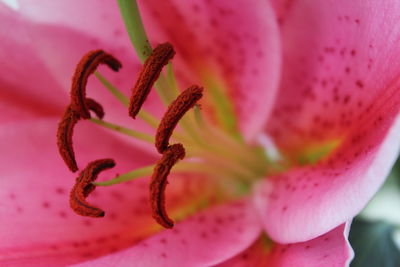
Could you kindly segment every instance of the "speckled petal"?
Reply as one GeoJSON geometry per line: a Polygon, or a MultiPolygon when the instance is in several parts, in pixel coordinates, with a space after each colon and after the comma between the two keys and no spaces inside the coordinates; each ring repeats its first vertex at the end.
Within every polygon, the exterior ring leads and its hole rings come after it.
{"type": "MultiPolygon", "coordinates": [[[[262,129],[267,118],[270,113],[276,92],[280,71],[280,61],[281,57],[278,30],[274,13],[270,5],[267,1],[258,0],[245,3],[241,1],[203,1],[197,0],[185,1],[170,0],[166,1],[139,1],[149,38],[154,44],[168,41],[173,43],[177,51],[174,61],[178,81],[184,88],[196,83],[207,88],[213,84],[229,93],[234,102],[234,111],[238,116],[239,125],[247,138],[251,138],[262,129]]],[[[102,44],[106,41],[112,39],[114,48],[121,50],[133,52],[119,14],[117,6],[114,2],[91,0],[83,2],[77,0],[65,1],[31,1],[21,0],[19,12],[36,22],[46,25],[61,25],[66,28],[74,31],[78,30],[86,35],[91,36],[92,44],[102,44]]],[[[49,47],[43,48],[41,54],[47,55],[49,47]]],[[[58,53],[55,58],[59,58],[68,53],[64,52],[58,53]]],[[[40,38],[38,42],[43,44],[40,38]]],[[[67,62],[71,61],[66,57],[67,62]]]]}
{"type": "Polygon", "coordinates": [[[239,253],[256,240],[260,233],[260,226],[258,218],[251,205],[247,200],[241,200],[215,207],[195,215],[182,222],[175,225],[174,229],[170,230],[166,230],[144,241],[133,247],[117,253],[106,256],[97,260],[87,262],[75,266],[91,266],[95,267],[106,266],[129,266],[133,264],[137,266],[156,267],[160,266],[167,267],[173,267],[180,266],[184,267],[207,266],[219,263],[239,253]]]}
{"type": "Polygon", "coordinates": [[[395,94],[377,100],[372,107],[370,115],[365,114],[364,119],[360,121],[345,139],[339,148],[329,157],[312,166],[299,167],[280,175],[268,178],[255,188],[255,200],[264,222],[265,229],[274,240],[284,243],[298,242],[305,241],[320,235],[349,220],[358,214],[377,191],[387,176],[399,153],[400,141],[400,117],[398,113],[398,106],[400,102],[397,85],[389,89],[395,94]]]}
{"type": "MultiPolygon", "coordinates": [[[[70,172],[58,154],[55,137],[57,120],[37,120],[33,122],[8,124],[0,127],[1,165],[0,174],[1,178],[0,197],[1,201],[0,216],[1,223],[0,240],[0,266],[7,266],[62,266],[87,260],[117,251],[135,244],[160,230],[159,226],[151,216],[151,210],[148,200],[148,179],[144,178],[111,187],[99,187],[87,197],[89,202],[105,210],[105,218],[90,218],[77,215],[69,207],[69,193],[78,174],[70,172]]],[[[145,165],[152,164],[159,158],[119,140],[113,135],[85,121],[80,121],[76,128],[74,138],[74,143],[78,164],[82,168],[90,161],[103,158],[115,158],[116,167],[99,175],[99,180],[111,179],[116,175],[145,165]]],[[[177,219],[177,209],[182,214],[183,205],[191,205],[191,209],[195,208],[193,198],[202,200],[200,194],[207,196],[205,193],[210,186],[206,185],[202,179],[180,177],[176,176],[167,188],[167,207],[173,219],[177,219]]]]}
{"type": "Polygon", "coordinates": [[[400,106],[400,62],[397,58],[400,53],[400,48],[397,44],[400,37],[400,30],[397,17],[400,13],[400,5],[398,1],[387,1],[378,3],[373,1],[293,1],[289,9],[285,11],[281,25],[284,47],[284,64],[282,84],[274,113],[268,125],[268,132],[285,154],[296,160],[305,150],[312,150],[330,143],[337,143],[336,149],[314,166],[299,167],[288,172],[265,181],[259,190],[256,198],[262,214],[267,232],[276,240],[282,242],[293,242],[304,241],[317,236],[352,218],[363,208],[385,179],[398,154],[400,138],[398,113],[400,106]],[[272,216],[277,220],[268,220],[272,216]]]}
{"type": "MultiPolygon", "coordinates": [[[[175,46],[177,54],[174,60],[175,67],[178,78],[184,88],[195,83],[205,87],[205,104],[210,97],[211,87],[217,87],[226,92],[233,99],[234,110],[237,115],[237,120],[242,131],[247,138],[251,138],[261,130],[271,110],[277,88],[280,72],[280,39],[275,16],[268,1],[259,0],[251,1],[242,1],[238,0],[226,1],[222,0],[214,1],[192,0],[188,1],[170,0],[162,1],[153,0],[140,2],[143,12],[145,24],[151,40],[155,42],[169,41],[175,46]]],[[[206,103],[204,107],[206,112],[208,107],[206,103]]]]}
{"type": "Polygon", "coordinates": [[[280,18],[283,57],[282,80],[273,114],[267,125],[268,133],[285,153],[297,155],[305,149],[334,139],[343,138],[354,128],[361,124],[361,117],[370,115],[371,106],[376,105],[378,99],[397,97],[400,91],[391,89],[400,77],[400,30],[398,19],[400,12],[400,3],[395,0],[381,2],[360,0],[352,1],[340,0],[316,1],[273,1],[280,18]]]}
{"type": "Polygon", "coordinates": [[[272,267],[318,267],[322,266],[337,267],[341,267],[348,266],[353,256],[353,252],[347,240],[348,236],[348,224],[342,225],[323,235],[312,240],[306,242],[283,245],[279,244],[268,244],[262,239],[258,241],[249,248],[233,258],[215,267],[251,267],[255,266],[272,267]]]}

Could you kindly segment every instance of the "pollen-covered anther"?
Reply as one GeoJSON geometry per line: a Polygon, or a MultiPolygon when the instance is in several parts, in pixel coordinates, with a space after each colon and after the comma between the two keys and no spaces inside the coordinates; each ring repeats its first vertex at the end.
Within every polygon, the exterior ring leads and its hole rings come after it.
{"type": "MultiPolygon", "coordinates": [[[[58,126],[57,137],[57,143],[59,152],[67,166],[73,172],[77,172],[78,168],[75,157],[73,146],[73,134],[74,128],[76,124],[81,118],[78,112],[71,108],[70,104],[66,109],[60,122],[58,126]]],[[[88,108],[94,112],[99,119],[102,119],[104,115],[104,111],[101,105],[94,100],[89,98],[85,101],[88,108]]]]}
{"type": "Polygon", "coordinates": [[[81,59],[76,68],[72,81],[72,85],[70,93],[71,95],[71,106],[73,110],[79,114],[82,118],[89,119],[90,117],[89,108],[85,100],[86,98],[86,87],[89,76],[95,72],[97,68],[100,64],[105,64],[109,66],[112,70],[117,71],[123,66],[116,58],[102,50],[95,50],[89,52],[81,59]]]}
{"type": "Polygon", "coordinates": [[[174,222],[168,217],[165,207],[165,191],[167,183],[168,183],[167,178],[170,172],[172,167],[177,163],[179,159],[183,159],[185,156],[185,151],[184,147],[180,144],[174,144],[167,148],[163,154],[161,159],[158,161],[151,178],[150,191],[150,199],[152,211],[152,215],[155,220],[161,225],[166,228],[171,228],[174,226],[174,222]]]}
{"type": "Polygon", "coordinates": [[[163,153],[167,149],[169,145],[169,140],[175,128],[178,123],[188,110],[194,106],[203,96],[203,88],[196,85],[193,85],[181,93],[169,106],[160,123],[156,133],[156,141],[155,145],[159,153],[163,153]]]}
{"type": "Polygon", "coordinates": [[[175,53],[172,45],[168,42],[159,45],[154,49],[152,53],[147,59],[144,64],[134,87],[132,90],[132,94],[130,99],[129,114],[134,120],[138,113],[147,97],[151,89],[158,78],[164,66],[174,57],[175,53]]]}
{"type": "Polygon", "coordinates": [[[104,115],[105,115],[103,107],[99,103],[94,100],[90,98],[86,98],[86,104],[89,110],[93,111],[99,119],[103,119],[104,115]]]}
{"type": "Polygon", "coordinates": [[[116,165],[113,159],[101,159],[89,163],[86,168],[82,171],[78,177],[77,176],[76,182],[70,194],[70,207],[78,214],[83,216],[96,217],[102,217],[106,214],[103,210],[88,203],[86,199],[91,192],[97,187],[91,183],[96,180],[99,173],[104,170],[112,168],[116,165]]]}

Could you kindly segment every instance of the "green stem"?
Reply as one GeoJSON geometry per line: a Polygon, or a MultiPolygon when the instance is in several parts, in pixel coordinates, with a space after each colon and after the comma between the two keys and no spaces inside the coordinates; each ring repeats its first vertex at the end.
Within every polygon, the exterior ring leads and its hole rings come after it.
{"type": "Polygon", "coordinates": [[[215,114],[219,123],[224,129],[227,132],[234,136],[239,142],[241,139],[239,132],[235,112],[231,100],[227,92],[226,85],[222,81],[218,79],[215,73],[211,72],[211,70],[206,70],[201,72],[201,77],[205,84],[207,91],[215,109],[215,114]]]}
{"type": "Polygon", "coordinates": [[[99,125],[116,131],[121,133],[135,138],[149,143],[154,144],[154,137],[151,135],[136,131],[130,129],[119,125],[114,124],[101,120],[95,118],[91,118],[90,121],[99,125]]]}
{"type": "Polygon", "coordinates": [[[125,24],[126,28],[132,44],[133,45],[138,56],[142,64],[152,52],[152,49],[145,31],[137,4],[135,0],[117,0],[123,20],[125,24]]]}
{"type": "Polygon", "coordinates": [[[155,166],[156,165],[151,165],[141,168],[137,169],[127,173],[117,176],[116,178],[101,182],[94,182],[93,184],[100,186],[108,186],[132,180],[138,178],[151,175],[155,166]]]}
{"type": "Polygon", "coordinates": [[[143,110],[143,108],[142,108],[137,115],[138,117],[147,123],[154,128],[157,128],[160,122],[158,119],[149,113],[143,110]]]}
{"type": "MultiPolygon", "coordinates": [[[[129,99],[119,90],[109,81],[102,75],[98,72],[96,70],[95,75],[102,84],[120,101],[125,107],[129,107],[129,99]]],[[[138,117],[148,124],[154,128],[158,127],[159,121],[158,119],[153,116],[149,113],[143,110],[143,107],[142,110],[139,112],[138,117]]]]}
{"type": "Polygon", "coordinates": [[[105,78],[102,74],[97,71],[94,74],[99,81],[122,103],[125,107],[128,107],[129,105],[129,99],[119,90],[105,78]]]}
{"type": "Polygon", "coordinates": [[[193,109],[195,120],[199,128],[205,127],[204,126],[204,120],[199,106],[197,105],[195,105],[193,109]]]}
{"type": "MultiPolygon", "coordinates": [[[[98,182],[93,182],[93,184],[100,186],[109,186],[125,182],[139,178],[144,177],[150,176],[153,172],[155,165],[150,165],[119,175],[112,179],[106,181],[98,182]]],[[[180,162],[172,168],[172,173],[190,172],[194,172],[212,175],[216,174],[218,169],[214,169],[211,165],[210,168],[205,168],[203,164],[199,163],[180,162]]]]}
{"type": "MultiPolygon", "coordinates": [[[[118,0],[119,8],[129,36],[132,44],[139,58],[142,63],[150,56],[152,52],[152,48],[150,44],[142,22],[139,9],[137,4],[135,0],[118,0]]],[[[162,73],[155,85],[158,94],[161,99],[166,106],[174,99],[173,92],[170,88],[167,80],[162,73]]]]}

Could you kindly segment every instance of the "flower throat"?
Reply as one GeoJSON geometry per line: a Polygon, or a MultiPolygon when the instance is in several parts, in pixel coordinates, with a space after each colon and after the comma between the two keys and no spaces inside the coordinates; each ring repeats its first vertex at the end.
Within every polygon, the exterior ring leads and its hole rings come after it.
{"type": "Polygon", "coordinates": [[[160,156],[159,161],[154,165],[144,167],[118,176],[114,179],[102,182],[95,182],[99,173],[115,166],[115,161],[111,159],[99,159],[88,163],[78,176],[70,194],[70,205],[73,211],[82,216],[99,217],[105,216],[105,211],[87,202],[86,199],[97,186],[108,186],[141,177],[151,176],[149,188],[149,194],[152,216],[161,225],[166,228],[172,228],[174,224],[173,220],[167,214],[165,206],[165,192],[169,173],[198,173],[215,181],[219,185],[222,198],[238,197],[247,192],[250,186],[255,180],[265,176],[267,172],[268,161],[262,149],[245,143],[238,132],[232,133],[227,132],[210,122],[203,114],[198,103],[204,94],[202,87],[194,85],[182,91],[178,89],[172,72],[168,72],[168,78],[161,71],[167,66],[168,71],[173,69],[168,64],[173,58],[175,54],[173,46],[169,43],[164,43],[157,46],[145,60],[135,84],[128,99],[104,77],[96,70],[100,64],[106,65],[117,72],[123,65],[112,55],[102,50],[91,51],[84,55],[77,66],[73,76],[70,94],[70,103],[67,107],[58,126],[57,141],[59,152],[69,169],[73,172],[79,171],[73,146],[73,133],[75,125],[81,120],[89,120],[94,123],[148,143],[153,143],[160,156]],[[155,137],[108,122],[104,121],[104,110],[101,104],[86,96],[86,88],[89,78],[93,73],[102,83],[115,96],[127,107],[129,116],[135,119],[141,119],[156,130],[155,137]],[[166,111],[160,120],[143,110],[143,105],[153,86],[157,87],[159,95],[167,106],[166,111]],[[179,132],[174,131],[178,124],[182,127],[179,132]],[[171,138],[178,143],[170,144],[171,138]],[[92,118],[91,111],[95,114],[97,118],[92,118]],[[180,162],[185,156],[188,160],[180,162]]]}

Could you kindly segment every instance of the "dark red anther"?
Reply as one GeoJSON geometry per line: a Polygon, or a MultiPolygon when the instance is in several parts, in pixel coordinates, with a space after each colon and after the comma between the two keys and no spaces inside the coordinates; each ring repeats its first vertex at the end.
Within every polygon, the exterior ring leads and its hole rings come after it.
{"type": "Polygon", "coordinates": [[[96,217],[104,217],[105,213],[103,210],[88,203],[86,199],[91,192],[97,187],[91,183],[96,180],[99,173],[104,170],[112,168],[116,165],[113,159],[101,159],[92,162],[88,164],[86,168],[82,171],[78,177],[77,176],[76,182],[70,194],[70,207],[78,214],[83,216],[96,217]]]}
{"type": "Polygon", "coordinates": [[[89,108],[85,100],[86,98],[86,87],[89,76],[94,73],[94,72],[100,64],[105,64],[115,71],[118,71],[122,66],[120,62],[116,58],[102,50],[95,50],[89,52],[80,60],[73,76],[71,91],[70,90],[71,98],[71,106],[73,110],[79,114],[82,118],[86,119],[90,118],[89,108]]]}
{"type": "Polygon", "coordinates": [[[94,112],[99,119],[103,119],[104,115],[105,115],[103,107],[100,104],[94,100],[90,98],[86,98],[86,104],[89,109],[90,110],[94,112]]]}
{"type": "MultiPolygon", "coordinates": [[[[57,143],[59,151],[64,161],[68,167],[72,172],[77,172],[78,168],[75,157],[73,146],[73,134],[74,128],[77,122],[81,119],[80,115],[76,111],[71,108],[70,104],[65,111],[63,116],[58,126],[57,137],[57,143]]],[[[94,100],[90,98],[86,99],[86,104],[90,110],[91,110],[101,119],[104,115],[104,111],[101,105],[94,100]]]]}
{"type": "Polygon", "coordinates": [[[165,191],[167,183],[168,183],[167,178],[169,174],[172,167],[176,164],[179,159],[183,159],[185,156],[185,151],[184,147],[180,144],[174,144],[167,148],[163,154],[161,159],[158,161],[151,178],[150,191],[150,199],[152,211],[152,215],[155,220],[161,225],[166,228],[171,228],[174,226],[174,222],[170,219],[166,211],[165,206],[165,191]]]}
{"type": "Polygon", "coordinates": [[[175,53],[174,49],[170,43],[164,43],[159,45],[154,49],[152,53],[146,60],[144,64],[134,87],[132,90],[132,94],[130,100],[129,114],[134,120],[138,113],[147,97],[151,89],[158,78],[164,66],[174,57],[175,53]]]}
{"type": "Polygon", "coordinates": [[[178,123],[188,110],[194,106],[201,98],[203,94],[203,88],[195,85],[193,85],[181,93],[169,106],[167,111],[164,115],[161,121],[157,130],[156,137],[156,141],[155,145],[159,153],[163,153],[167,149],[169,145],[169,140],[172,134],[174,129],[178,123]]]}

